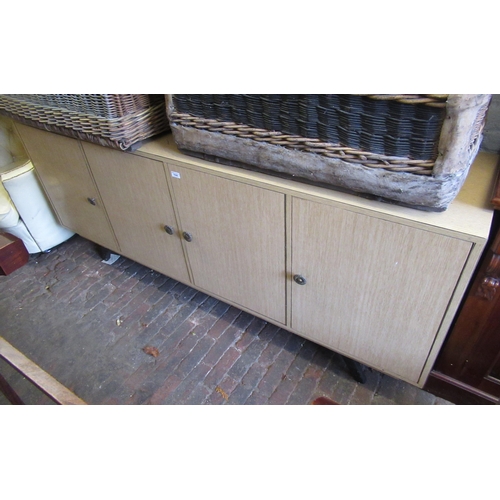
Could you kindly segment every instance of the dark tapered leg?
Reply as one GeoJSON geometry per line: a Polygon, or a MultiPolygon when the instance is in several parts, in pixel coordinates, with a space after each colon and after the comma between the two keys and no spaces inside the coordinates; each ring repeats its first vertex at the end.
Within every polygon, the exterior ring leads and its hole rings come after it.
{"type": "Polygon", "coordinates": [[[96,245],[96,250],[100,257],[105,261],[109,259],[111,255],[111,251],[108,249],[99,245],[96,245]]]}
{"type": "Polygon", "coordinates": [[[366,383],[366,376],[364,372],[365,368],[363,365],[349,358],[342,356],[345,364],[351,376],[358,382],[362,384],[366,383]]]}

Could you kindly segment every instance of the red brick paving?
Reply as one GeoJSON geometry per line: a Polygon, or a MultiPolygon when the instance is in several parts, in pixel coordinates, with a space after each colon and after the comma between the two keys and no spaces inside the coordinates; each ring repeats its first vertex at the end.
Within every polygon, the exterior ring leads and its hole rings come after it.
{"type": "MultiPolygon", "coordinates": [[[[430,394],[372,370],[367,371],[367,382],[363,385],[356,383],[347,372],[340,356],[326,349],[123,257],[110,266],[102,262],[92,243],[77,236],[48,253],[32,256],[26,265],[7,277],[0,277],[0,311],[2,336],[88,403],[94,405],[148,404],[153,405],[309,405],[323,396],[340,404],[448,404],[430,394]],[[156,359],[142,351],[145,346],[157,347],[159,354],[156,359]]],[[[51,404],[50,400],[4,363],[0,366],[27,404],[51,404]]],[[[7,404],[6,399],[0,395],[0,403],[7,404]]]]}

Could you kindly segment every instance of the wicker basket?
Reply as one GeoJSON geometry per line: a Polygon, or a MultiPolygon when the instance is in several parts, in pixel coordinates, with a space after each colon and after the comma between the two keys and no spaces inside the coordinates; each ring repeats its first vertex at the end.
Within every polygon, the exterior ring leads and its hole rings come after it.
{"type": "Polygon", "coordinates": [[[0,113],[28,125],[117,149],[126,150],[136,149],[142,141],[168,130],[169,126],[165,110],[165,95],[129,94],[0,94],[0,113]]]}
{"type": "Polygon", "coordinates": [[[323,186],[347,190],[355,193],[425,210],[444,211],[458,193],[480,146],[485,119],[491,96],[487,94],[452,95],[432,94],[395,95],[343,94],[332,95],[254,94],[176,94],[167,96],[167,112],[174,138],[179,149],[188,154],[242,167],[260,170],[323,186]]]}

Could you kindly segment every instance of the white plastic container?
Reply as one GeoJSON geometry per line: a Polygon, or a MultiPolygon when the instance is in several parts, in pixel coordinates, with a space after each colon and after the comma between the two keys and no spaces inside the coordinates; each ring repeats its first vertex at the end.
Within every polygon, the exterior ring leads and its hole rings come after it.
{"type": "Polygon", "coordinates": [[[36,175],[36,173],[18,136],[15,132],[12,120],[0,115],[0,230],[16,236],[22,240],[29,253],[38,253],[47,251],[71,237],[74,233],[59,224],[50,206],[36,175]]]}
{"type": "Polygon", "coordinates": [[[46,198],[35,172],[33,165],[29,160],[15,162],[0,168],[0,179],[4,189],[2,197],[4,217],[0,224],[4,231],[12,234],[22,239],[29,253],[37,253],[47,251],[70,238],[74,233],[59,224],[46,198]],[[17,225],[10,225],[17,218],[17,225]],[[9,200],[5,199],[5,193],[9,195],[9,200]],[[6,210],[10,204],[10,211],[6,210]],[[13,213],[17,211],[17,216],[13,213]]]}

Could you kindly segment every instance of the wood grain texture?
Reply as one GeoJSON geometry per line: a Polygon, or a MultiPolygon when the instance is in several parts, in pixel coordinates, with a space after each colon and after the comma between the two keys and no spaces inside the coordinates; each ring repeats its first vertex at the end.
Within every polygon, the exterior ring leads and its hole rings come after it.
{"type": "Polygon", "coordinates": [[[78,140],[58,135],[17,123],[16,127],[49,199],[62,225],[70,229],[76,233],[111,250],[120,251],[107,217],[103,204],[88,168],[86,160],[78,140]],[[95,205],[90,204],[89,199],[95,200],[95,205]]]}
{"type": "Polygon", "coordinates": [[[491,201],[491,190],[495,179],[498,156],[490,153],[479,153],[461,190],[446,212],[439,213],[427,212],[372,200],[335,190],[306,184],[261,173],[215,163],[187,156],[179,151],[174,142],[173,136],[169,134],[147,143],[135,153],[156,159],[160,159],[168,162],[172,161],[184,165],[250,184],[263,186],[300,197],[313,197],[340,204],[361,213],[375,214],[379,217],[419,227],[434,228],[438,233],[459,234],[474,241],[483,242],[488,238],[492,218],[491,201]]]}
{"type": "Polygon", "coordinates": [[[498,176],[492,196],[492,205],[497,209],[487,250],[484,254],[458,315],[441,350],[425,387],[430,392],[440,395],[457,404],[498,404],[500,393],[500,245],[500,180],[498,176]]]}
{"type": "Polygon", "coordinates": [[[101,195],[123,255],[139,262],[157,271],[184,282],[189,282],[188,270],[186,265],[176,218],[170,196],[164,168],[162,162],[136,156],[89,143],[82,143],[83,148],[101,195]],[[174,234],[168,234],[165,230],[165,226],[170,226],[174,234]]]}
{"type": "Polygon", "coordinates": [[[8,275],[10,274],[24,265],[29,261],[29,254],[21,239],[8,233],[4,233],[0,229],[0,275],[8,275]]]}
{"type": "Polygon", "coordinates": [[[500,399],[493,396],[472,386],[466,384],[454,378],[433,370],[430,375],[425,385],[424,389],[428,392],[447,400],[457,405],[491,405],[500,404],[500,399]]]}
{"type": "Polygon", "coordinates": [[[2,337],[0,337],[0,356],[53,400],[60,405],[85,405],[87,404],[54,378],[19,351],[2,337]]]}
{"type": "Polygon", "coordinates": [[[445,176],[461,171],[467,171],[472,163],[479,149],[482,139],[482,130],[484,126],[484,120],[491,98],[491,94],[451,94],[448,99],[446,109],[447,115],[442,128],[439,145],[439,155],[434,168],[434,176],[445,176]]]}
{"type": "Polygon", "coordinates": [[[292,328],[309,338],[371,366],[417,384],[449,302],[471,250],[470,242],[444,236],[317,203],[295,198],[293,202],[292,227],[292,266],[291,275],[300,274],[308,280],[306,286],[292,286],[292,328]]]}
{"type": "MultiPolygon", "coordinates": [[[[434,214],[386,204],[331,190],[187,157],[179,153],[168,136],[152,141],[133,154],[110,150],[50,134],[51,138],[37,143],[37,150],[51,147],[52,141],[67,140],[80,147],[74,150],[59,145],[50,151],[67,157],[64,161],[55,160],[58,166],[47,173],[61,180],[82,158],[93,186],[95,178],[106,206],[119,239],[126,248],[123,253],[137,261],[186,283],[187,279],[175,275],[168,257],[188,268],[194,287],[279,325],[286,325],[292,331],[392,375],[417,384],[426,377],[488,236],[492,214],[488,206],[496,158],[492,155],[480,155],[462,190],[447,212],[434,214]],[[160,224],[174,225],[176,237],[156,232],[160,224]],[[306,287],[297,285],[291,280],[295,273],[303,273],[309,281],[306,287]],[[176,239],[181,252],[166,250],[165,243],[176,239]],[[184,231],[193,234],[191,243],[180,239],[184,231]],[[171,170],[180,174],[180,178],[171,178],[171,170]],[[83,148],[93,168],[90,172],[83,148]],[[163,165],[168,165],[166,178],[163,165]]],[[[87,216],[85,222],[87,229],[93,225],[93,219],[87,216]]],[[[99,243],[97,239],[82,232],[83,236],[99,243]]]]}
{"type": "Polygon", "coordinates": [[[486,252],[465,300],[434,367],[433,374],[439,373],[456,381],[484,392],[495,398],[500,397],[499,361],[500,357],[500,255],[495,252],[499,249],[500,241],[500,231],[486,252]]]}
{"type": "Polygon", "coordinates": [[[193,241],[185,243],[195,285],[282,324],[286,322],[285,305],[285,195],[273,191],[176,166],[170,169],[180,174],[180,178],[172,178],[173,190],[181,221],[182,230],[192,234],[193,241]]]}

